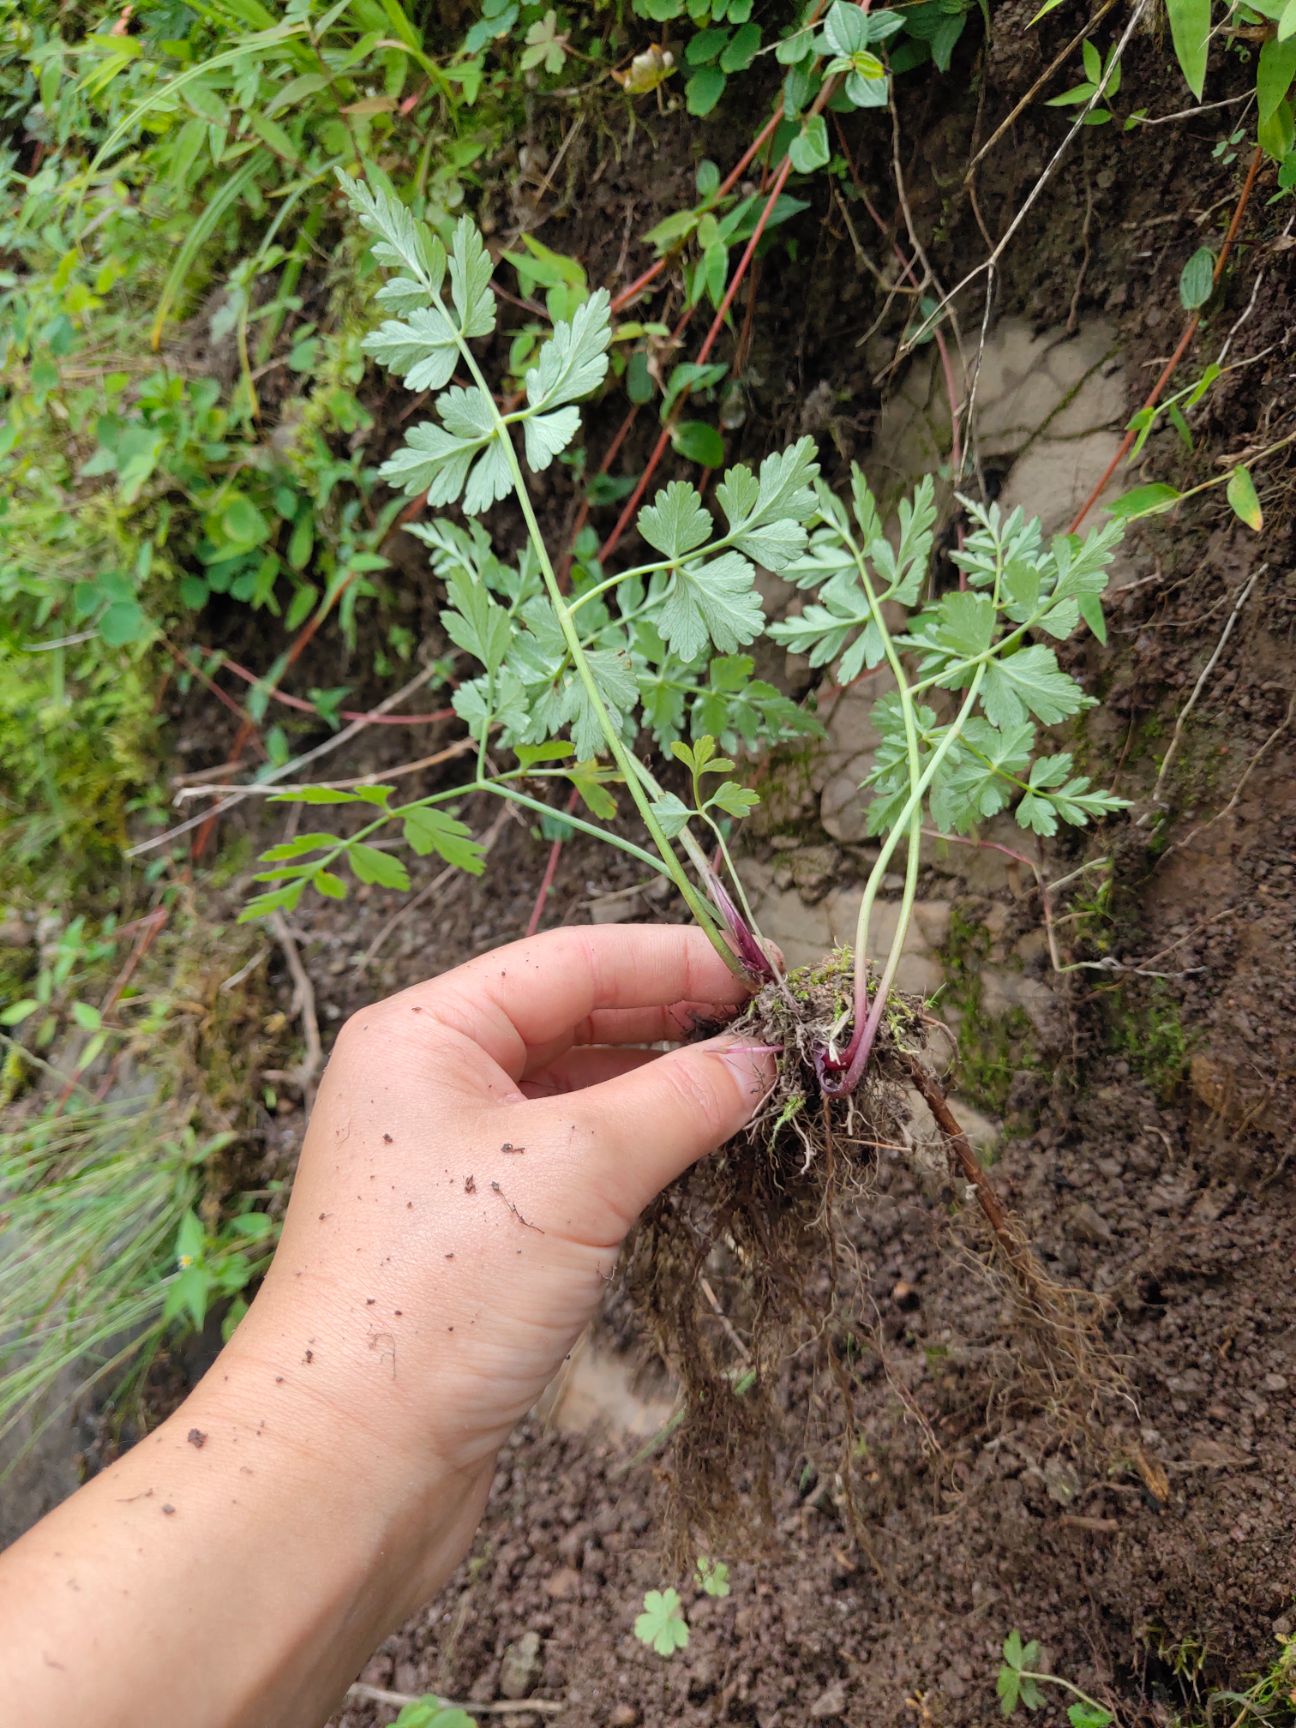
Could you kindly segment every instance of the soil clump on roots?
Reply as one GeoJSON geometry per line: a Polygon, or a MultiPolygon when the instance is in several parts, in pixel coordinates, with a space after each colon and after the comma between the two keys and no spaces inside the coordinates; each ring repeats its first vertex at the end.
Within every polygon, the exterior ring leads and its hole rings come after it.
{"type": "MultiPolygon", "coordinates": [[[[771,1472],[787,1414],[778,1392],[781,1371],[791,1356],[811,1357],[822,1396],[796,1414],[803,1448],[841,1453],[830,1468],[853,1519],[850,1460],[857,1359],[873,1331],[868,1273],[855,1246],[859,1210],[868,1206],[880,1160],[904,1158],[944,1200],[974,1199],[985,1222],[989,1264],[1010,1290],[1017,1396],[1058,1412],[1066,1429],[1083,1433],[1104,1389],[1117,1390],[1120,1375],[1101,1353],[1093,1299],[1053,1283],[1042,1270],[1020,1226],[1000,1201],[923,1059],[932,1020],[920,999],[892,993],[863,1082],[851,1096],[830,1096],[819,1087],[816,1054],[841,1045],[852,1015],[852,955],[841,949],[823,964],[764,986],[730,1030],[740,1039],[778,1052],[776,1077],[745,1131],[670,1187],[643,1217],[627,1256],[627,1288],[681,1390],[682,1407],[670,1437],[668,1539],[678,1553],[727,1551],[758,1540],[772,1522],[771,1472]],[[929,1105],[940,1131],[935,1139],[915,1125],[914,1093],[929,1105]]],[[[967,1250],[950,1235],[951,1254],[967,1250]]]]}

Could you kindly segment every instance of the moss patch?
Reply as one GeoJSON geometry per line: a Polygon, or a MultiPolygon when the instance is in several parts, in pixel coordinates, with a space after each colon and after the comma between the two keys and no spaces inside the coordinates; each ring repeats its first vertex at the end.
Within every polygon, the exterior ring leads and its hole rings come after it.
{"type": "Polygon", "coordinates": [[[1163,1103],[1172,1099],[1185,1078],[1192,1046],[1178,1003],[1164,980],[1153,980],[1146,984],[1123,983],[1114,987],[1107,998],[1110,1048],[1129,1062],[1131,1069],[1146,1081],[1163,1103]]]}
{"type": "Polygon", "coordinates": [[[1038,1039],[1029,1015],[1019,1006],[997,1015],[985,1007],[983,974],[992,952],[992,937],[987,927],[959,904],[954,905],[942,954],[946,983],[942,1001],[958,1010],[958,1087],[975,1105],[1005,1120],[1010,1129],[1027,1127],[1026,1123],[1008,1120],[1008,1107],[1015,1080],[1021,1073],[1036,1070],[1040,1062],[1038,1039]]]}

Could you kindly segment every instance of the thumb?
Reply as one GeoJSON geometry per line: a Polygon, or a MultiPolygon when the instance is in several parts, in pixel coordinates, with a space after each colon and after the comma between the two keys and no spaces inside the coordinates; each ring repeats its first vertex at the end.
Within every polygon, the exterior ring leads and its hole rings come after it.
{"type": "Polygon", "coordinates": [[[775,1076],[774,1059],[764,1048],[723,1036],[675,1049],[631,1071],[568,1096],[563,1102],[569,1115],[575,1105],[592,1143],[586,1157],[596,1166],[598,1187],[628,1225],[658,1193],[696,1160],[724,1143],[749,1121],[775,1076]]]}

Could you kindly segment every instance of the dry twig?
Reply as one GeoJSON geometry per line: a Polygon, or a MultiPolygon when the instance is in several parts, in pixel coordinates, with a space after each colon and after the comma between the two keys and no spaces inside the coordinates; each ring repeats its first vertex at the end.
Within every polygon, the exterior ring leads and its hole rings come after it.
{"type": "Polygon", "coordinates": [[[314,1082],[322,1066],[323,1054],[313,986],[302,962],[296,939],[281,912],[276,911],[269,917],[268,926],[280,948],[293,983],[292,1011],[300,1017],[306,1053],[293,1078],[300,1084],[308,1109],[313,1102],[314,1082]]]}
{"type": "MultiPolygon", "coordinates": [[[[478,1715],[523,1715],[527,1713],[556,1714],[565,1708],[564,1701],[529,1698],[514,1701],[508,1700],[489,1702],[438,1699],[444,1709],[458,1709],[478,1715]]],[[[348,1688],[348,1698],[359,1701],[383,1703],[400,1706],[421,1702],[419,1695],[398,1692],[358,1682],[348,1688]]]]}
{"type": "MultiPolygon", "coordinates": [[[[1187,702],[1177,717],[1170,742],[1162,762],[1150,796],[1150,803],[1154,805],[1159,802],[1161,789],[1182,738],[1183,728],[1221,656],[1239,616],[1257,581],[1268,568],[1267,563],[1259,566],[1247,580],[1234,604],[1218,641],[1196,682],[1187,702]]],[[[1146,813],[1139,821],[1146,822],[1146,813]]]]}

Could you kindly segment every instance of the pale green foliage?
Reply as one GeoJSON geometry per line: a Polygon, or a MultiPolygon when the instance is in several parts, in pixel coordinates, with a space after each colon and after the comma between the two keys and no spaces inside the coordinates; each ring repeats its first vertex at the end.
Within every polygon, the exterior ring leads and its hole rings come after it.
{"type": "Polygon", "coordinates": [[[997,1677],[996,1686],[1002,1713],[1006,1716],[1013,1714],[1020,1703],[1030,1710],[1038,1709],[1045,1699],[1030,1669],[1040,1658],[1040,1645],[1034,1640],[1024,1644],[1018,1631],[1014,1629],[1005,1640],[1003,1647],[1003,1661],[997,1677]]]}
{"type": "MultiPolygon", "coordinates": [[[[968,583],[911,613],[908,630],[894,641],[918,657],[912,695],[931,689],[963,691],[979,676],[977,699],[981,712],[942,727],[932,706],[916,704],[922,764],[949,739],[927,795],[932,821],[941,830],[965,833],[1012,805],[1019,825],[1045,835],[1125,806],[1124,801],[1093,789],[1088,777],[1074,774],[1071,754],[1034,758],[1037,722],[1053,726],[1092,705],[1048,644],[1028,638],[1065,639],[1083,623],[1105,641],[1101,599],[1121,525],[1111,523],[1084,538],[1057,536],[1046,548],[1038,522],[963,500],[973,527],[953,559],[968,583]]],[[[895,548],[883,533],[876,504],[856,468],[850,517],[835,496],[820,488],[819,520],[805,554],[786,570],[790,579],[816,595],[798,616],[770,626],[771,635],[818,666],[831,665],[844,684],[881,662],[885,651],[880,607],[889,602],[913,608],[926,587],[935,515],[932,484],[925,478],[899,510],[899,532],[895,548]]],[[[876,704],[873,717],[882,738],[868,782],[875,794],[868,813],[869,833],[889,830],[910,799],[911,777],[902,703],[893,691],[876,704]]]]}
{"type": "Polygon", "coordinates": [[[707,1595],[719,1599],[727,1598],[730,1594],[729,1574],[730,1568],[726,1563],[702,1556],[696,1561],[696,1581],[707,1595]]]}
{"type": "MultiPolygon", "coordinates": [[[[560,599],[536,529],[515,563],[498,557],[483,526],[434,519],[409,530],[426,543],[433,572],[446,586],[441,622],[452,643],[479,669],[458,682],[452,703],[474,740],[515,752],[519,766],[483,779],[463,788],[523,798],[517,783],[526,778],[566,780],[593,815],[607,821],[617,810],[610,787],[625,783],[625,763],[606,769],[595,761],[645,728],[667,749],[689,734],[711,753],[816,733],[818,723],[770,684],[753,678],[754,661],[738,651],[761,635],[764,621],[754,561],[780,569],[804,550],[817,468],[813,442],[806,438],[752,470],[730,467],[715,490],[723,528],[690,484],[673,482],[639,513],[640,534],[660,558],[607,579],[591,558],[574,565],[569,598],[560,599]]],[[[390,194],[340,177],[363,226],[375,236],[374,256],[395,273],[377,293],[381,307],[394,312],[365,343],[365,350],[414,389],[436,390],[436,418],[415,424],[381,471],[385,478],[437,506],[457,501],[471,519],[512,491],[528,510],[516,435],[527,468],[542,471],[569,447],[579,428],[578,404],[606,376],[610,330],[608,294],[597,289],[558,321],[524,377],[526,405],[501,412],[476,367],[469,343],[495,329],[490,258],[474,226],[462,218],[447,249],[390,194]]],[[[475,874],[484,857],[463,823],[434,800],[394,804],[392,787],[373,786],[345,792],[314,788],[281,796],[303,802],[364,805],[365,824],[346,837],[318,830],[271,849],[257,880],[266,885],[244,916],[293,907],[307,885],[333,898],[347,893],[341,865],[362,883],[407,888],[407,867],[373,838],[394,823],[410,849],[475,874]]],[[[662,819],[671,839],[695,817],[709,825],[746,814],[758,799],[736,781],[725,780],[693,809],[665,807],[662,819]]]]}
{"type": "Polygon", "coordinates": [[[686,1622],[678,1594],[672,1587],[664,1591],[652,1590],[646,1593],[643,1599],[643,1610],[637,1617],[634,1624],[635,1636],[658,1655],[668,1657],[687,1647],[689,1640],[689,1628],[686,1622]]]}
{"type": "Polygon", "coordinates": [[[900,505],[894,543],[858,468],[848,509],[821,481],[814,441],[805,437],[752,468],[737,463],[719,477],[711,507],[689,481],[670,481],[637,514],[647,561],[609,574],[580,546],[561,587],[527,495],[523,466],[542,471],[569,448],[579,429],[578,402],[600,386],[608,368],[609,297],[600,289],[564,308],[524,376],[524,403],[498,407],[470,347],[496,327],[490,256],[471,221],[460,219],[447,248],[388,192],[342,179],[378,260],[394,273],[377,294],[387,317],[365,348],[413,389],[435,390],[435,417],[414,425],[382,474],[433,505],[457,502],[471,519],[511,492],[522,511],[528,538],[515,562],[499,557],[484,526],[435,519],[412,526],[445,593],[441,625],[469,665],[459,677],[452,704],[479,749],[475,780],[405,805],[385,786],[297,791],[284,798],[359,806],[365,822],[347,837],[316,830],[270,850],[249,915],[293,906],[307,885],[334,898],[347,892],[343,868],[365,885],[408,887],[407,866],[387,848],[396,832],[414,853],[475,874],[485,855],[448,801],[484,791],[553,817],[547,791],[572,789],[593,818],[613,819],[618,787],[632,796],[659,857],[605,829],[591,830],[671,877],[701,922],[708,917],[673,848],[677,839],[704,881],[709,871],[694,826],[731,869],[725,833],[760,801],[735,775],[737,749],[820,731],[813,717],[752,673],[755,659],[742,651],[766,634],[847,682],[884,661],[915,668],[875,712],[882,739],[871,778],[870,831],[915,830],[923,807],[940,828],[965,831],[1012,805],[1021,824],[1045,835],[1121,806],[1074,772],[1071,755],[1036,755],[1036,728],[1073,717],[1087,701],[1050,646],[1085,624],[1102,639],[1101,597],[1119,526],[1044,545],[1038,524],[963,501],[972,527],[957,558],[966,587],[927,599],[937,509],[930,478],[900,505]],[[808,596],[799,615],[766,627],[756,565],[781,573],[808,596]],[[643,731],[689,772],[692,800],[661,786],[632,750],[643,731]],[[969,692],[956,714],[938,692],[969,692]],[[898,608],[908,619],[901,635],[887,621],[898,608]],[[494,767],[497,752],[513,753],[517,766],[494,767]]]}
{"type": "Polygon", "coordinates": [[[233,1136],[199,1137],[183,1103],[140,1096],[97,1102],[79,1093],[66,1102],[48,1104],[0,1133],[0,1190],[5,1196],[5,1221],[19,1250],[0,1263],[0,1442],[49,1394],[42,1418],[50,1421],[104,1376],[144,1370],[172,1323],[200,1330],[213,1303],[231,1301],[226,1318],[232,1325],[243,1308],[240,1293],[267,1260],[276,1228],[264,1212],[243,1210],[213,1234],[196,1213],[203,1200],[202,1168],[233,1136]]]}
{"type": "MultiPolygon", "coordinates": [[[[449,252],[393,197],[340,174],[341,181],[364,227],[376,236],[374,258],[400,273],[379,292],[387,304],[400,306],[404,319],[384,322],[365,344],[366,350],[414,390],[441,390],[434,403],[439,419],[418,422],[380,471],[383,477],[409,494],[425,493],[433,506],[461,502],[466,515],[479,515],[509,493],[515,481],[509,432],[487,389],[478,381],[445,389],[467,342],[490,334],[496,325],[491,260],[478,231],[466,216],[456,224],[449,252]],[[449,305],[443,295],[448,275],[449,305]]],[[[523,427],[526,462],[534,472],[546,468],[570,443],[580,424],[574,403],[595,389],[606,374],[611,333],[608,295],[601,289],[576,309],[570,320],[559,321],[525,380],[527,407],[506,419],[523,427]]]]}

